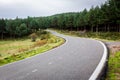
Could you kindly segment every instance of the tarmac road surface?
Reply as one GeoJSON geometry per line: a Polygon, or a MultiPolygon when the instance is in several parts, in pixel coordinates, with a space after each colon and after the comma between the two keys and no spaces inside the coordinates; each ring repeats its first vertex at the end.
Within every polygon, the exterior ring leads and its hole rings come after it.
{"type": "Polygon", "coordinates": [[[8,64],[0,67],[0,80],[88,80],[96,68],[100,61],[103,55],[104,49],[103,47],[98,41],[89,39],[74,37],[64,35],[57,33],[53,31],[49,31],[55,35],[62,37],[67,41],[62,45],[58,47],[43,53],[23,60],[8,64]]]}

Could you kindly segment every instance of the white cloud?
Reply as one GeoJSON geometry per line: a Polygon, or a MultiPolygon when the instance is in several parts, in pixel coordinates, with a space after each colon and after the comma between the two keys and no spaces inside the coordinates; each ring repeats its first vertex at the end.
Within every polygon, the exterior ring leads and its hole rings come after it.
{"type": "Polygon", "coordinates": [[[9,18],[18,16],[22,17],[29,16],[43,16],[52,15],[58,13],[68,12],[79,11],[83,10],[85,8],[89,9],[92,5],[97,6],[95,5],[100,5],[100,4],[105,2],[107,0],[0,0],[0,17],[9,17],[9,18]]]}

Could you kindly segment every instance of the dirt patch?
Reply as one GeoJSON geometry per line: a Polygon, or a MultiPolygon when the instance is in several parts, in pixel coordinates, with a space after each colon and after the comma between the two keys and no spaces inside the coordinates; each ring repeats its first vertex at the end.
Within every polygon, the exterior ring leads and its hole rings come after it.
{"type": "Polygon", "coordinates": [[[107,46],[109,47],[112,54],[113,56],[116,52],[120,51],[120,45],[109,45],[111,46],[107,46]]]}
{"type": "Polygon", "coordinates": [[[112,54],[114,54],[119,51],[120,51],[120,42],[105,42],[108,47],[110,50],[112,54]]]}

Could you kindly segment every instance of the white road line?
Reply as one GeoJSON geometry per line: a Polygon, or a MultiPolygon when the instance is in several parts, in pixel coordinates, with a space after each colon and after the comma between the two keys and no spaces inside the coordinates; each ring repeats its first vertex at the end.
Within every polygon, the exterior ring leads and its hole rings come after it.
{"type": "Polygon", "coordinates": [[[101,43],[104,49],[103,55],[101,60],[93,73],[90,77],[89,80],[96,80],[101,72],[106,62],[107,56],[108,54],[107,49],[104,43],[100,41],[99,40],[100,45],[101,43]]]}

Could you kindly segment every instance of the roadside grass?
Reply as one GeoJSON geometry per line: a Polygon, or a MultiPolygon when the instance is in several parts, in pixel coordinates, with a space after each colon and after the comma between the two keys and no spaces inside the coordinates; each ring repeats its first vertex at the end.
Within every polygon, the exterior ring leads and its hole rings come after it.
{"type": "Polygon", "coordinates": [[[32,40],[29,39],[26,39],[22,40],[10,40],[4,41],[0,41],[0,56],[1,54],[0,59],[2,59],[9,56],[16,54],[18,54],[21,48],[22,49],[30,48],[30,45],[31,47],[34,43],[30,41],[32,40]]]}
{"type": "Polygon", "coordinates": [[[31,39],[26,39],[28,38],[24,39],[18,39],[13,41],[13,40],[0,41],[0,66],[5,64],[20,60],[30,57],[34,55],[42,53],[58,46],[64,43],[65,41],[64,39],[53,35],[49,33],[44,33],[46,34],[42,34],[41,37],[39,34],[39,39],[36,40],[36,42],[31,42],[31,39]],[[44,37],[44,39],[40,39],[43,37],[44,37]]]}
{"type": "Polygon", "coordinates": [[[120,80],[120,51],[117,52],[113,54],[115,55],[111,54],[110,56],[108,64],[108,71],[107,75],[106,80],[120,80]]]}
{"type": "Polygon", "coordinates": [[[86,38],[90,38],[99,40],[104,41],[120,41],[120,33],[118,32],[87,32],[83,33],[80,31],[71,31],[65,30],[51,29],[54,30],[60,33],[67,35],[73,36],[86,38]]]}

